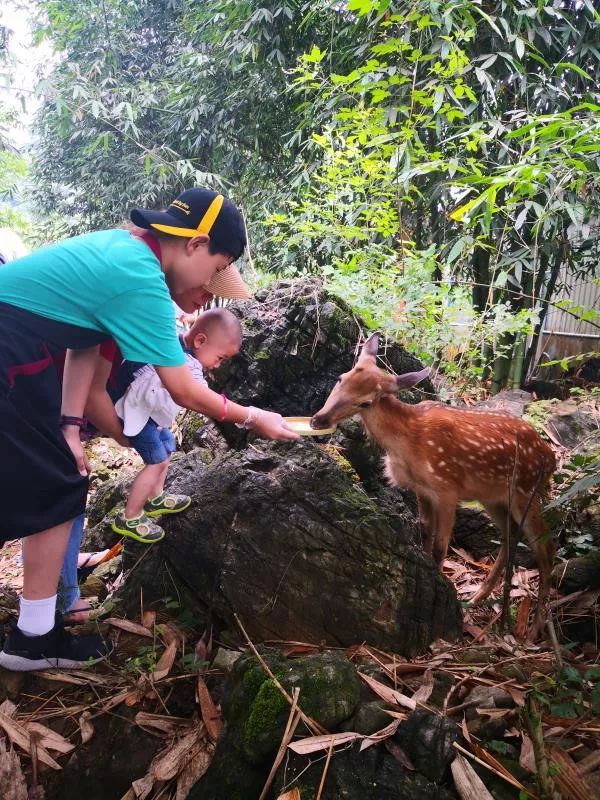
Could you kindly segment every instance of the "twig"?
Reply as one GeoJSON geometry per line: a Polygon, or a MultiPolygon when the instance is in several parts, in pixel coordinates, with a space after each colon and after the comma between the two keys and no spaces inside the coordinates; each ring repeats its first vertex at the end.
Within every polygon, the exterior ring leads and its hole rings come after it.
{"type": "Polygon", "coordinates": [[[564,665],[556,632],[553,620],[552,612],[549,608],[546,622],[546,626],[556,658],[556,664],[559,670],[562,670],[564,665]]]}
{"type": "Polygon", "coordinates": [[[317,795],[315,800],[321,800],[323,790],[333,750],[334,741],[332,736],[330,741],[330,745],[323,771],[317,795]]]}
{"type": "Polygon", "coordinates": [[[534,697],[530,693],[524,711],[524,720],[532,742],[535,760],[537,776],[537,780],[541,795],[541,800],[561,800],[555,789],[554,784],[549,771],[549,763],[545,751],[543,734],[540,715],[534,697]]]}
{"type": "Polygon", "coordinates": [[[266,782],[260,795],[258,800],[265,800],[278,769],[285,755],[286,749],[294,734],[297,726],[300,720],[300,714],[297,706],[300,689],[294,687],[292,698],[293,700],[283,736],[275,759],[266,782]]]}
{"type": "MultiPolygon", "coordinates": [[[[252,642],[237,614],[233,615],[244,636],[248,645],[259,662],[275,686],[281,693],[289,704],[292,705],[293,699],[275,676],[252,642]]],[[[307,715],[298,706],[298,712],[302,720],[314,735],[327,735],[329,732],[321,726],[313,719],[307,715]]]]}

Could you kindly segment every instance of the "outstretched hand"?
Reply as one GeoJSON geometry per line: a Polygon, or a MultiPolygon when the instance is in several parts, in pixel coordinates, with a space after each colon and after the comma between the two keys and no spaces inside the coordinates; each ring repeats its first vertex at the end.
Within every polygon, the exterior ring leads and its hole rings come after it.
{"type": "Polygon", "coordinates": [[[252,430],[260,436],[269,439],[286,441],[284,440],[297,441],[302,438],[292,430],[280,414],[263,410],[259,410],[256,417],[252,423],[252,430]]]}

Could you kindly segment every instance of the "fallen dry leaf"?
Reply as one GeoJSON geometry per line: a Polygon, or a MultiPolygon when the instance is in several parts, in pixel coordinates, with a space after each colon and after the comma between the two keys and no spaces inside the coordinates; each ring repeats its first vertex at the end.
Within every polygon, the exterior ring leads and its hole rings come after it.
{"type": "Polygon", "coordinates": [[[299,789],[296,787],[280,795],[276,800],[302,800],[299,789]]]}
{"type": "Polygon", "coordinates": [[[410,771],[414,771],[415,767],[414,766],[402,747],[396,742],[390,739],[385,741],[385,747],[404,768],[410,771]]]}
{"type": "Polygon", "coordinates": [[[142,615],[141,624],[149,630],[153,629],[156,622],[156,611],[150,610],[146,610],[142,615]]]}
{"type": "Polygon", "coordinates": [[[210,765],[214,754],[214,745],[203,740],[199,742],[192,752],[188,761],[179,774],[177,778],[177,786],[175,800],[186,800],[191,789],[205,773],[210,765]]]}
{"type": "Polygon", "coordinates": [[[205,682],[201,676],[199,676],[197,682],[198,699],[202,718],[206,727],[209,738],[214,742],[216,742],[222,731],[223,726],[220,711],[216,708],[205,682]]]}
{"type": "Polygon", "coordinates": [[[155,714],[141,711],[135,715],[135,723],[146,732],[163,737],[174,737],[180,734],[183,730],[191,728],[194,724],[194,720],[186,718],[155,714]]]}
{"type": "Polygon", "coordinates": [[[0,740],[0,785],[3,791],[3,800],[28,800],[27,785],[22,770],[20,760],[16,752],[12,748],[7,750],[3,740],[0,740]]]}
{"type": "Polygon", "coordinates": [[[151,765],[150,772],[156,780],[169,780],[177,775],[181,770],[187,761],[189,751],[194,745],[201,734],[201,729],[199,726],[191,731],[161,752],[151,765]]]}
{"type": "Polygon", "coordinates": [[[451,770],[455,786],[458,793],[462,800],[493,800],[493,798],[485,786],[483,782],[469,763],[462,755],[457,754],[451,765],[451,770]]]}
{"type": "Polygon", "coordinates": [[[130,633],[148,638],[153,638],[153,633],[151,632],[144,626],[125,619],[113,618],[107,618],[106,623],[112,626],[130,633]]]}
{"type": "Polygon", "coordinates": [[[150,676],[153,681],[158,681],[167,677],[170,672],[175,660],[177,652],[178,642],[174,640],[170,642],[157,663],[155,670],[150,676]]]}
{"type": "Polygon", "coordinates": [[[423,683],[412,696],[412,700],[417,704],[422,703],[426,703],[433,691],[434,685],[433,673],[431,669],[427,669],[424,674],[423,683]]]}
{"type": "MultiPolygon", "coordinates": [[[[5,732],[11,742],[21,748],[25,753],[29,754],[31,750],[31,739],[27,729],[15,720],[0,712],[0,726],[5,732]]],[[[40,744],[37,744],[36,751],[39,761],[55,770],[62,770],[61,766],[54,760],[40,744]]]]}
{"type": "Polygon", "coordinates": [[[63,754],[67,754],[76,748],[71,742],[55,731],[37,722],[27,722],[24,726],[30,733],[33,732],[39,735],[39,742],[45,749],[54,751],[63,754]]]}
{"type": "Polygon", "coordinates": [[[370,735],[362,736],[363,740],[360,747],[361,752],[366,749],[381,742],[386,740],[395,734],[401,721],[400,719],[394,719],[393,722],[384,728],[370,735]]]}
{"type": "Polygon", "coordinates": [[[416,702],[411,698],[391,688],[369,676],[358,671],[358,674],[372,690],[377,695],[388,703],[394,705],[405,707],[411,710],[415,710],[416,706],[416,702]]]}
{"type": "Polygon", "coordinates": [[[355,732],[342,732],[339,733],[310,737],[290,743],[287,747],[297,753],[303,755],[321,751],[328,751],[333,743],[333,746],[350,743],[359,739],[364,739],[363,735],[355,732]]]}
{"type": "Polygon", "coordinates": [[[209,662],[212,654],[212,627],[206,628],[198,641],[194,649],[195,659],[200,662],[209,662]]]}
{"type": "Polygon", "coordinates": [[[523,733],[522,736],[522,743],[519,760],[519,765],[528,772],[535,774],[536,772],[536,766],[532,740],[530,738],[527,734],[523,733]]]}
{"type": "Polygon", "coordinates": [[[94,727],[91,721],[91,714],[88,710],[82,713],[79,719],[79,726],[83,745],[91,740],[94,734],[94,727]]]}

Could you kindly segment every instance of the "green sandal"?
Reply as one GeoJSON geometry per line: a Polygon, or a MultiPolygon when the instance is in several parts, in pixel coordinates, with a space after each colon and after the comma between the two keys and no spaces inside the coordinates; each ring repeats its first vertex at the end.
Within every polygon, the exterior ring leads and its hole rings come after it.
{"type": "Polygon", "coordinates": [[[159,526],[153,522],[143,513],[139,517],[128,519],[125,517],[124,512],[120,512],[115,518],[111,526],[112,530],[122,535],[133,539],[138,542],[146,544],[154,543],[163,539],[165,535],[164,530],[159,526]]]}
{"type": "Polygon", "coordinates": [[[160,495],[147,501],[144,507],[145,516],[152,517],[159,516],[165,514],[172,514],[179,513],[188,508],[191,503],[191,497],[186,495],[174,494],[169,494],[163,491],[160,495]]]}

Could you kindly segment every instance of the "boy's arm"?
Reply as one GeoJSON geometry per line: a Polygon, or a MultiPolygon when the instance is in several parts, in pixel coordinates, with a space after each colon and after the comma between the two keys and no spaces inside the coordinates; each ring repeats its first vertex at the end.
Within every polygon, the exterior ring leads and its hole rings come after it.
{"type": "Polygon", "coordinates": [[[100,356],[93,378],[85,409],[85,415],[93,424],[99,430],[116,441],[121,445],[126,447],[130,446],[128,439],[124,435],[121,423],[115,411],[114,405],[106,389],[107,384],[112,368],[112,362],[100,356]]]}
{"type": "MultiPolygon", "coordinates": [[[[99,357],[99,346],[75,350],[67,350],[64,368],[63,379],[61,413],[63,416],[82,417],[99,357]]],[[[89,471],[89,465],[80,440],[80,428],[75,425],[67,425],[62,428],[63,434],[75,458],[78,470],[81,475],[87,475],[89,471]]]]}
{"type": "MultiPolygon", "coordinates": [[[[181,406],[201,413],[216,420],[242,424],[248,421],[251,409],[228,400],[226,406],[226,414],[223,418],[225,408],[222,395],[195,381],[187,364],[177,367],[155,367],[161,381],[175,402],[181,406]]],[[[251,429],[266,438],[278,440],[300,440],[299,436],[287,426],[281,415],[264,410],[255,409],[251,422],[251,429]]]]}

